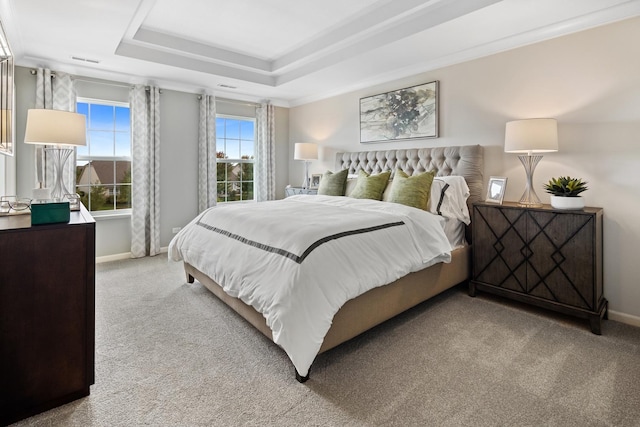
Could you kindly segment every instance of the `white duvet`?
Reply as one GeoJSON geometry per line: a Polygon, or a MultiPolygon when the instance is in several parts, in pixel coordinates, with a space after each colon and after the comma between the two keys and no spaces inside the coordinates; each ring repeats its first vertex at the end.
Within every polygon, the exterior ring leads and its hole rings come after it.
{"type": "Polygon", "coordinates": [[[341,197],[299,195],[282,200],[250,204],[221,205],[204,211],[174,237],[169,246],[169,259],[187,262],[213,279],[231,296],[239,298],[262,314],[273,333],[273,340],[285,350],[300,375],[305,376],[319,350],[335,314],[344,303],[373,288],[390,283],[407,274],[439,262],[450,262],[451,247],[441,225],[442,218],[428,212],[398,204],[341,197]]]}

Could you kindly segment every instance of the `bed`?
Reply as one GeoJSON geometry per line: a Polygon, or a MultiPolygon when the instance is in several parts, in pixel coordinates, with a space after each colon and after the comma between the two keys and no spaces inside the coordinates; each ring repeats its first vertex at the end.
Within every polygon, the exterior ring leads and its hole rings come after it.
{"type": "MultiPolygon", "coordinates": [[[[424,268],[407,267],[412,271],[386,284],[377,284],[359,294],[350,296],[337,307],[326,325],[316,328],[312,318],[306,326],[313,330],[307,334],[303,327],[310,306],[323,304],[315,302],[303,310],[303,320],[292,328],[303,328],[288,340],[296,343],[310,335],[319,333],[320,339],[315,338],[312,353],[298,357],[283,338],[283,328],[275,324],[263,301],[265,297],[252,291],[240,293],[227,286],[227,282],[245,281],[233,272],[220,272],[219,267],[212,270],[206,257],[193,241],[199,240],[190,235],[179,233],[170,243],[169,254],[171,259],[184,262],[184,268],[189,284],[197,280],[266,336],[285,349],[294,365],[297,380],[304,383],[309,377],[310,366],[316,355],[325,352],[408,309],[470,278],[470,244],[451,244],[445,255],[436,243],[423,243],[432,237],[431,231],[419,231],[416,226],[410,227],[415,208],[399,207],[392,202],[380,207],[384,202],[365,202],[327,196],[295,196],[271,205],[267,202],[257,204],[265,216],[287,204],[306,215],[326,209],[329,217],[337,205],[348,204],[347,208],[357,213],[361,228],[369,230],[359,238],[385,242],[385,250],[373,250],[374,255],[401,263],[395,253],[385,252],[394,233],[407,233],[405,240],[413,239],[415,247],[421,244],[433,246],[434,255],[431,261],[422,258],[424,268]],[[394,216],[399,208],[405,209],[399,213],[403,221],[392,222],[387,215],[384,220],[366,216],[374,211],[385,210],[392,205],[394,216]],[[393,225],[405,221],[406,231],[393,225]],[[210,276],[219,277],[217,281],[210,276]]],[[[347,169],[351,176],[361,170],[373,174],[400,169],[410,176],[425,171],[434,171],[437,177],[462,176],[468,190],[467,205],[481,199],[482,187],[483,153],[481,145],[343,153],[336,154],[335,171],[347,169]]],[[[198,216],[186,229],[199,228],[217,236],[234,237],[245,246],[253,244],[252,250],[282,247],[277,244],[269,245],[262,244],[270,238],[268,231],[263,231],[261,236],[253,240],[240,237],[242,233],[226,227],[217,228],[223,211],[228,210],[227,216],[238,218],[242,211],[216,207],[198,216]]],[[[435,206],[432,192],[431,209],[439,212],[441,216],[419,212],[418,222],[430,215],[442,224],[437,228],[445,228],[440,207],[446,211],[446,206],[435,206]]],[[[275,270],[284,269],[283,265],[291,264],[290,260],[280,261],[292,253],[278,249],[268,256],[277,257],[275,270]]],[[[273,286],[273,276],[263,269],[261,279],[265,285],[273,286]]],[[[329,251],[328,245],[334,242],[332,237],[323,241],[322,250],[329,251]]],[[[269,306],[298,305],[280,301],[276,304],[268,300],[269,306]]],[[[462,225],[462,234],[470,237],[469,226],[462,225]]],[[[351,273],[366,276],[366,270],[353,269],[351,273]]],[[[446,178],[442,178],[440,188],[447,188],[446,178]]],[[[339,227],[331,236],[344,235],[339,227]]],[[[295,230],[300,229],[300,223],[291,222],[295,230]]],[[[349,281],[359,281],[359,276],[345,279],[349,281]]],[[[319,236],[308,236],[310,243],[319,236]]],[[[315,301],[317,294],[305,299],[315,301]]],[[[429,248],[418,250],[421,254],[429,248]]],[[[345,249],[347,254],[355,249],[345,249]]]]}

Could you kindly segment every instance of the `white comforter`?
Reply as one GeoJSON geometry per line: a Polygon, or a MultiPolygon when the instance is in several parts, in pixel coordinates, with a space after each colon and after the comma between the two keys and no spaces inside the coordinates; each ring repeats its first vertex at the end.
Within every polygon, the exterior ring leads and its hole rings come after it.
{"type": "Polygon", "coordinates": [[[409,273],[439,262],[450,262],[451,247],[441,225],[442,218],[428,212],[398,204],[341,197],[299,195],[282,200],[250,204],[232,204],[219,206],[206,210],[175,236],[169,247],[169,258],[176,261],[184,260],[216,281],[229,295],[239,298],[262,314],[273,333],[273,340],[285,350],[300,375],[305,376],[319,350],[335,314],[344,303],[373,288],[390,283],[409,273]]]}

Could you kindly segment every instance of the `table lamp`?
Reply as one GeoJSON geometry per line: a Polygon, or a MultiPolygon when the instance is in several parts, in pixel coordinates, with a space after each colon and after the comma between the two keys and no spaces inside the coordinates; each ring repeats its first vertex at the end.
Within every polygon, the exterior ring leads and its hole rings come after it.
{"type": "Polygon", "coordinates": [[[527,177],[526,188],[518,204],[524,207],[538,207],[542,206],[533,186],[533,176],[535,168],[543,156],[537,153],[558,152],[557,120],[548,118],[539,118],[535,119],[529,119],[506,122],[504,151],[508,153],[523,153],[518,156],[525,169],[527,177]]]}
{"type": "Polygon", "coordinates": [[[305,168],[304,169],[304,180],[302,188],[309,189],[309,175],[308,171],[310,160],[318,160],[318,153],[317,144],[313,143],[295,143],[294,156],[294,160],[303,160],[305,168]]]}
{"type": "MultiPolygon", "coordinates": [[[[32,144],[49,145],[54,146],[44,148],[47,155],[52,156],[54,168],[54,184],[50,194],[52,199],[61,199],[67,194],[71,193],[67,188],[64,182],[64,167],[67,160],[73,152],[75,146],[86,146],[86,116],[82,114],[50,109],[28,109],[24,143],[32,144]]],[[[41,156],[37,157],[37,177],[41,187],[44,180],[42,174],[41,156]]]]}

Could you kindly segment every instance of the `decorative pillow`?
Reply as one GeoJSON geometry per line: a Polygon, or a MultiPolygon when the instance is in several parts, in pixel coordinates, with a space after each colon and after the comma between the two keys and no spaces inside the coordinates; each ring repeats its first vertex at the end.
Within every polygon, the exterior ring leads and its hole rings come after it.
{"type": "Polygon", "coordinates": [[[344,196],[345,192],[345,186],[348,173],[348,169],[343,170],[335,173],[328,171],[324,173],[319,185],[317,193],[319,195],[340,196],[344,196]]]}
{"type": "Polygon", "coordinates": [[[400,169],[397,169],[391,185],[389,200],[390,202],[402,204],[424,210],[428,209],[428,204],[431,186],[435,175],[434,171],[421,173],[409,176],[400,169]]]}
{"type": "Polygon", "coordinates": [[[349,196],[353,198],[366,199],[381,200],[383,192],[390,176],[390,171],[383,172],[375,175],[369,175],[364,170],[359,170],[356,186],[349,196]]]}

